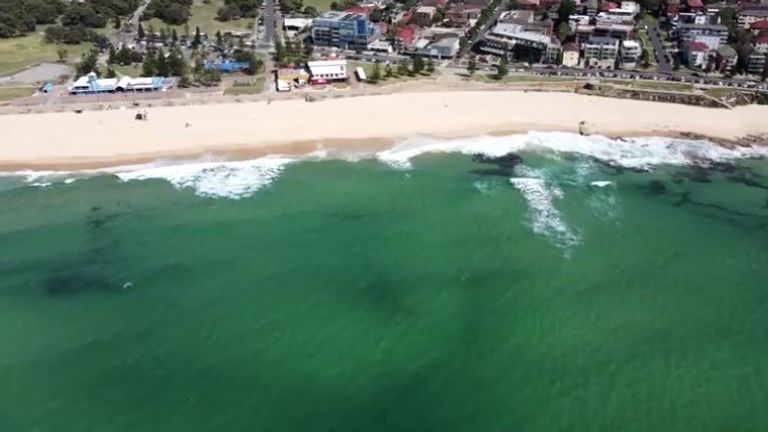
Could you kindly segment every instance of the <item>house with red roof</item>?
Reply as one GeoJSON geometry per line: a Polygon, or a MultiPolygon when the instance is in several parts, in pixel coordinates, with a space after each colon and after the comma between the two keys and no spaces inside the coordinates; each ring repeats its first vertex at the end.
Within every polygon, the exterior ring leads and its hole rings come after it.
{"type": "Polygon", "coordinates": [[[764,35],[756,38],[753,43],[755,51],[756,51],[763,54],[768,54],[768,35],[764,35]]]}
{"type": "Polygon", "coordinates": [[[706,68],[708,58],[708,54],[710,50],[708,45],[702,42],[694,41],[689,41],[683,44],[683,55],[686,63],[689,67],[702,69],[706,68]]]}
{"type": "Polygon", "coordinates": [[[702,1],[703,0],[686,0],[686,4],[689,10],[694,11],[703,11],[706,9],[702,1]]]}
{"type": "Polygon", "coordinates": [[[754,22],[749,25],[749,27],[752,33],[756,36],[761,32],[767,30],[768,30],[768,19],[764,20],[762,20],[754,22]]]}
{"type": "Polygon", "coordinates": [[[393,38],[394,42],[395,49],[398,51],[403,51],[411,48],[416,40],[419,34],[420,30],[418,26],[409,24],[395,29],[393,38]]]}
{"type": "Polygon", "coordinates": [[[420,4],[421,6],[434,7],[444,8],[448,5],[449,1],[450,0],[422,0],[420,4]]]}
{"type": "Polygon", "coordinates": [[[612,2],[608,1],[610,2],[604,2],[600,5],[599,10],[602,12],[607,12],[614,9],[618,9],[619,7],[620,6],[616,3],[612,2]]]}
{"type": "Polygon", "coordinates": [[[367,18],[369,17],[372,10],[372,8],[359,6],[354,6],[344,10],[344,12],[351,13],[364,16],[367,18]]]}
{"type": "Polygon", "coordinates": [[[679,5],[671,4],[667,4],[666,8],[665,9],[665,14],[669,20],[676,20],[679,14],[680,10],[680,9],[679,5]]]}
{"type": "Polygon", "coordinates": [[[534,10],[539,8],[540,4],[540,0],[520,0],[518,1],[518,5],[521,9],[528,10],[534,10]]]}

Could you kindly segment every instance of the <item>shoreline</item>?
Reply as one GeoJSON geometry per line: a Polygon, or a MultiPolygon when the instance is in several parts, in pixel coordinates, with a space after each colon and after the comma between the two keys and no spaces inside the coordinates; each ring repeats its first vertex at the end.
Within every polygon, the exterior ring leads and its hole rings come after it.
{"type": "Polygon", "coordinates": [[[579,133],[579,122],[585,122],[590,134],[611,137],[660,137],[708,140],[726,147],[761,144],[768,131],[768,106],[748,106],[727,110],[580,95],[571,93],[507,91],[402,93],[321,100],[314,102],[296,100],[148,108],[149,121],[134,121],[134,109],[73,113],[19,114],[0,116],[0,128],[5,134],[0,150],[0,171],[46,170],[57,171],[98,169],[163,161],[184,163],[208,157],[229,161],[252,159],[275,154],[298,156],[321,150],[368,153],[389,149],[399,140],[415,136],[455,138],[483,135],[495,136],[555,131],[579,133]]]}
{"type": "MultiPolygon", "coordinates": [[[[100,159],[76,158],[65,160],[38,160],[20,163],[8,162],[0,162],[0,175],[27,171],[38,172],[50,171],[54,172],[105,171],[121,168],[139,167],[156,163],[160,166],[168,166],[210,162],[238,162],[273,156],[297,157],[308,156],[318,151],[328,151],[330,158],[361,154],[365,157],[373,156],[377,152],[392,149],[397,141],[408,137],[396,137],[388,138],[378,137],[359,140],[322,140],[322,147],[317,146],[319,141],[310,141],[262,146],[241,145],[228,147],[224,146],[209,150],[203,149],[194,152],[172,153],[155,153],[133,156],[128,158],[112,157],[100,159]]],[[[709,141],[727,148],[733,148],[740,145],[731,140],[725,140],[684,132],[647,133],[634,131],[628,131],[604,137],[611,139],[638,138],[662,138],[709,141]]],[[[579,131],[553,130],[507,130],[487,131],[475,133],[436,136],[430,135],[424,137],[439,139],[458,139],[481,135],[496,136],[522,135],[531,132],[560,132],[577,134],[579,131]]],[[[599,133],[594,136],[604,136],[599,133]]]]}

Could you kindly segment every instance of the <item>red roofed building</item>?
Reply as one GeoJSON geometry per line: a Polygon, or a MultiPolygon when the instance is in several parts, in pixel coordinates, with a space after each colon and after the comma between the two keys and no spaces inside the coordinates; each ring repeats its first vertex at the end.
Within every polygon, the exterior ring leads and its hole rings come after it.
{"type": "Polygon", "coordinates": [[[758,35],[761,31],[768,30],[768,20],[762,20],[754,22],[749,27],[753,34],[758,35]]]}
{"type": "Polygon", "coordinates": [[[702,0],[686,0],[686,3],[689,9],[693,11],[702,11],[706,8],[705,7],[703,3],[702,0]]]}
{"type": "Polygon", "coordinates": [[[665,12],[666,16],[671,20],[672,20],[676,19],[679,14],[679,5],[669,4],[666,7],[665,12]]]}
{"type": "Polygon", "coordinates": [[[358,6],[354,6],[344,10],[344,12],[358,14],[358,15],[362,15],[368,18],[371,12],[371,8],[369,8],[358,6]]]}
{"type": "Polygon", "coordinates": [[[599,9],[600,11],[605,12],[615,9],[619,8],[619,5],[613,2],[604,2],[600,5],[599,9]]]}
{"type": "Polygon", "coordinates": [[[423,6],[427,6],[438,7],[442,8],[446,7],[449,1],[450,0],[423,0],[420,5],[423,6]]]}
{"type": "Polygon", "coordinates": [[[754,46],[755,50],[763,54],[767,54],[768,52],[768,35],[758,36],[754,41],[754,46]]]}
{"type": "Polygon", "coordinates": [[[702,42],[690,41],[683,44],[683,52],[685,60],[689,67],[704,69],[706,66],[708,59],[709,46],[702,42]]]}
{"type": "Polygon", "coordinates": [[[414,42],[417,38],[419,31],[419,27],[415,25],[408,25],[401,27],[394,30],[394,43],[396,51],[402,51],[412,47],[414,42]]]}
{"type": "Polygon", "coordinates": [[[540,5],[540,0],[519,0],[518,2],[518,6],[522,9],[526,9],[530,10],[537,9],[540,5]]]}

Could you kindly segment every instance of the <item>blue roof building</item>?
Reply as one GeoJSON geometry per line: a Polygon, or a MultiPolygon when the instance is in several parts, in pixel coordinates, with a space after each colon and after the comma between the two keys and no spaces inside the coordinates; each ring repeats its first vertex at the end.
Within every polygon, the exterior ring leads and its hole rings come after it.
{"type": "Polygon", "coordinates": [[[247,62],[238,62],[231,60],[220,60],[214,62],[206,61],[204,65],[205,69],[216,69],[223,73],[228,73],[244,71],[250,67],[250,64],[247,62]]]}

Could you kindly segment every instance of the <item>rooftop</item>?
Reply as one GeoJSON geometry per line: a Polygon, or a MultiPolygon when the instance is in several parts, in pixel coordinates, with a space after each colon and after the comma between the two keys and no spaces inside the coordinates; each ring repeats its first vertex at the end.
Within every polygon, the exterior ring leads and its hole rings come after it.
{"type": "Polygon", "coordinates": [[[576,51],[580,51],[579,50],[578,46],[574,43],[572,42],[568,42],[570,43],[566,43],[563,47],[563,50],[566,52],[576,51]]]}
{"type": "Polygon", "coordinates": [[[750,25],[750,29],[753,30],[761,30],[768,29],[768,20],[761,20],[755,22],[750,25]]]}
{"type": "Polygon", "coordinates": [[[751,7],[747,7],[739,12],[740,15],[756,16],[763,17],[768,17],[768,9],[751,7]]]}
{"type": "Polygon", "coordinates": [[[759,44],[763,45],[764,44],[768,44],[768,35],[758,36],[754,41],[754,44],[759,44]]]}
{"type": "Polygon", "coordinates": [[[728,45],[722,45],[716,50],[719,55],[723,57],[736,57],[737,53],[734,48],[728,45]]]}
{"type": "Polygon", "coordinates": [[[368,8],[359,6],[354,6],[344,10],[344,12],[366,16],[366,17],[370,15],[372,9],[368,8]]]}
{"type": "Polygon", "coordinates": [[[640,43],[634,40],[625,40],[623,41],[622,42],[622,46],[626,48],[640,49],[640,43]]]}
{"type": "Polygon", "coordinates": [[[537,42],[546,44],[550,44],[552,41],[551,37],[542,34],[525,31],[523,26],[517,24],[507,23],[500,23],[493,27],[490,33],[491,35],[495,35],[518,38],[537,42]]]}
{"type": "Polygon", "coordinates": [[[690,41],[685,44],[685,46],[686,50],[696,52],[705,52],[709,51],[709,46],[706,44],[702,42],[694,41],[690,41]]]}
{"type": "Polygon", "coordinates": [[[365,14],[353,13],[345,11],[329,11],[320,15],[315,19],[319,20],[338,21],[348,21],[355,20],[361,18],[365,14]]]}
{"type": "Polygon", "coordinates": [[[703,24],[685,23],[683,24],[679,24],[678,28],[683,29],[708,29],[722,31],[727,32],[728,30],[725,25],[713,24],[703,24]]]}
{"type": "Polygon", "coordinates": [[[587,41],[588,44],[612,45],[618,47],[619,41],[618,39],[610,38],[611,37],[595,36],[591,36],[587,41]]]}
{"type": "Polygon", "coordinates": [[[595,28],[603,30],[620,31],[630,33],[634,30],[634,25],[629,24],[607,23],[596,23],[595,28]]]}
{"type": "Polygon", "coordinates": [[[416,13],[430,14],[434,14],[437,10],[437,8],[433,6],[421,6],[416,9],[416,13]]]}

